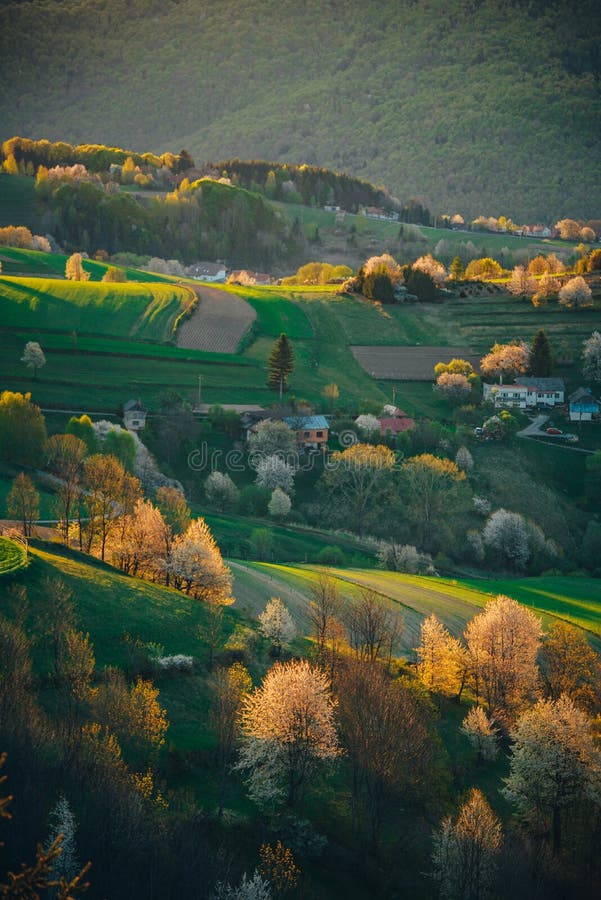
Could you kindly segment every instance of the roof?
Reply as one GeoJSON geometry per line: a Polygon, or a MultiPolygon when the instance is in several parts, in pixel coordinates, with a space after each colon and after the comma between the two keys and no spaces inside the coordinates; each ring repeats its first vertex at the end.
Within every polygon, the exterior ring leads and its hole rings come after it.
{"type": "Polygon", "coordinates": [[[598,407],[601,405],[600,401],[595,398],[589,388],[580,387],[569,396],[570,405],[578,403],[588,402],[598,407]]]}
{"type": "Polygon", "coordinates": [[[395,434],[409,430],[414,427],[414,419],[407,417],[385,417],[378,419],[380,424],[381,434],[384,435],[389,431],[393,434],[395,434]]]}
{"type": "Polygon", "coordinates": [[[556,392],[565,390],[565,385],[563,379],[554,377],[520,377],[519,382],[519,386],[524,386],[530,390],[547,391],[551,391],[556,392]]]}
{"type": "Polygon", "coordinates": [[[290,416],[284,418],[284,422],[294,431],[307,430],[327,430],[329,427],[327,419],[322,415],[315,415],[311,416],[290,416]]]}
{"type": "Polygon", "coordinates": [[[190,266],[188,271],[197,275],[214,276],[226,271],[226,266],[224,264],[209,262],[200,262],[190,266]]]}
{"type": "Polygon", "coordinates": [[[131,399],[123,404],[123,412],[132,412],[134,411],[139,412],[146,412],[140,400],[131,399]]]}

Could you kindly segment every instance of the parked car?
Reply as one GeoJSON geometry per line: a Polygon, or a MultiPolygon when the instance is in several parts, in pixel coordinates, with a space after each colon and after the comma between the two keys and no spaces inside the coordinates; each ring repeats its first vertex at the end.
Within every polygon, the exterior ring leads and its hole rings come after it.
{"type": "Polygon", "coordinates": [[[561,430],[555,427],[549,427],[546,429],[546,433],[550,435],[554,435],[556,436],[564,434],[561,430]]]}

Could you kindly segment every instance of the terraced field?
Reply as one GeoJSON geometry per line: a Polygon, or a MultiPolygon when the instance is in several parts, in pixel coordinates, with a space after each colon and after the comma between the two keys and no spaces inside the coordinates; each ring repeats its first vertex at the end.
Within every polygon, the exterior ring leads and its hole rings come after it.
{"type": "Polygon", "coordinates": [[[221,353],[235,353],[243,337],[256,319],[257,314],[254,308],[241,297],[224,291],[204,286],[192,288],[200,300],[191,316],[185,319],[177,330],[176,343],[179,348],[221,353]]]}
{"type": "MultiPolygon", "coordinates": [[[[456,580],[418,576],[375,570],[347,569],[333,569],[329,572],[337,581],[341,595],[352,600],[362,588],[372,589],[380,595],[383,604],[402,621],[403,631],[397,650],[410,656],[418,642],[421,623],[425,617],[433,613],[455,634],[460,634],[469,620],[494,596],[502,593],[513,597],[534,610],[541,618],[546,629],[559,618],[584,629],[592,646],[601,653],[601,583],[594,579],[548,578],[531,578],[504,580],[456,580]]],[[[264,608],[267,596],[279,596],[288,605],[300,628],[308,627],[307,613],[311,587],[322,569],[315,567],[273,565],[264,563],[235,564],[235,586],[236,606],[246,613],[256,615],[264,608]]]]}
{"type": "Polygon", "coordinates": [[[356,359],[369,375],[377,379],[404,381],[433,381],[434,366],[439,362],[448,362],[454,358],[466,359],[471,362],[474,368],[478,368],[479,358],[473,355],[468,347],[421,346],[409,347],[353,346],[351,349],[356,359]]]}

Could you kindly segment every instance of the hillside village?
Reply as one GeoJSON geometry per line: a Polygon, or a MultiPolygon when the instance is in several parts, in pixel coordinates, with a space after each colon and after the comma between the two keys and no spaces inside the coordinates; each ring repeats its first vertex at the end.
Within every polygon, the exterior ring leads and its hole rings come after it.
{"type": "Polygon", "coordinates": [[[7,896],[174,897],[264,900],[274,897],[595,898],[599,879],[601,652],[601,257],[599,220],[587,217],[518,227],[505,217],[434,214],[420,201],[397,202],[384,188],[315,167],[280,167],[259,161],[197,165],[189,154],[136,154],[114,148],[12,139],[3,144],[0,208],[0,761],[8,780],[0,783],[0,892],[7,896]],[[35,875],[38,893],[14,893],[35,875]]]}

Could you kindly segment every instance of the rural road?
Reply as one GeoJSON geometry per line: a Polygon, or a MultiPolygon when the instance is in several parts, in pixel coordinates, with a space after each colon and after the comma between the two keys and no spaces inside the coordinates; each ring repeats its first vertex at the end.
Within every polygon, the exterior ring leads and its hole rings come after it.
{"type": "Polygon", "coordinates": [[[594,453],[594,450],[577,447],[564,441],[555,439],[546,433],[542,426],[549,420],[549,415],[540,414],[525,428],[517,432],[517,436],[522,438],[533,439],[542,437],[546,438],[545,443],[575,452],[590,454],[594,453]]]}
{"type": "Polygon", "coordinates": [[[523,429],[517,432],[517,436],[529,438],[536,436],[541,436],[545,434],[541,427],[548,421],[549,416],[544,414],[537,415],[535,419],[531,421],[531,423],[523,429]]]}

